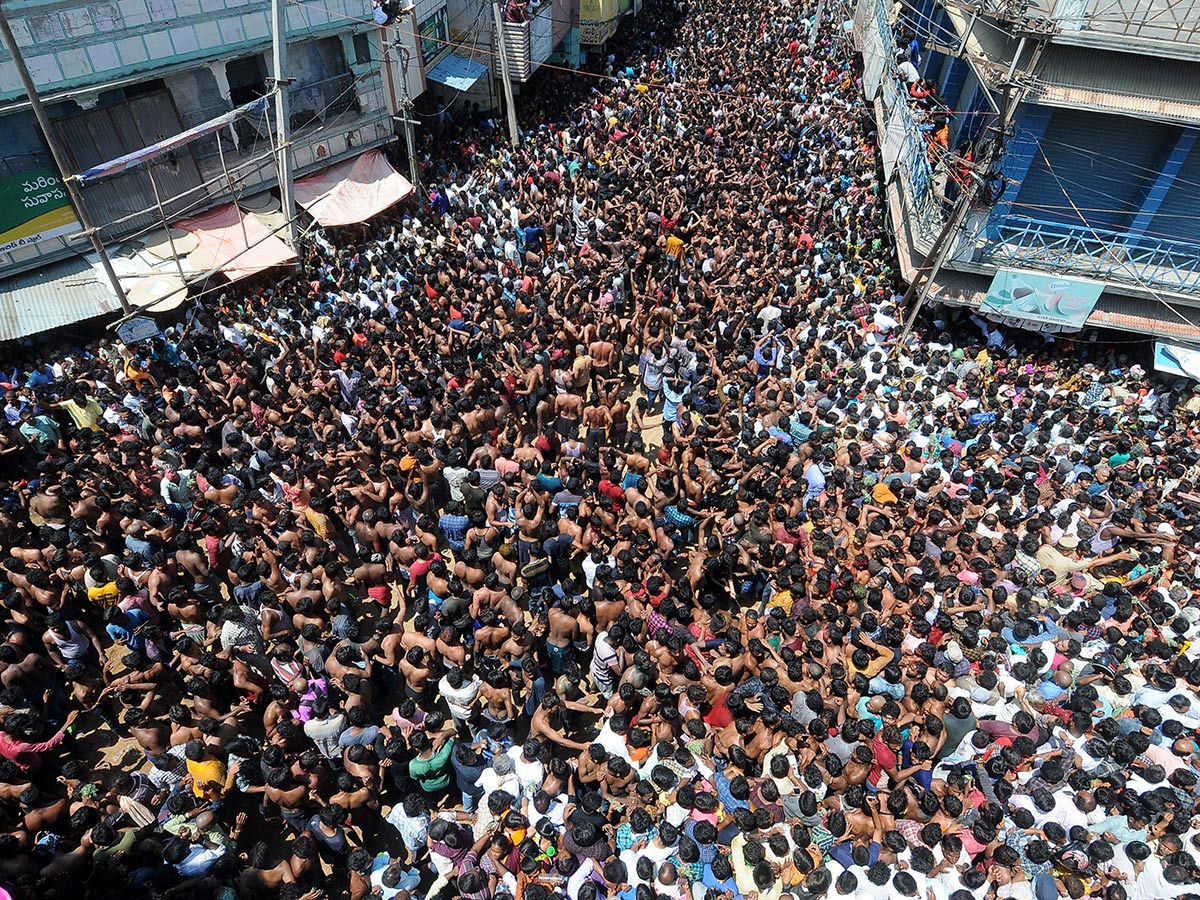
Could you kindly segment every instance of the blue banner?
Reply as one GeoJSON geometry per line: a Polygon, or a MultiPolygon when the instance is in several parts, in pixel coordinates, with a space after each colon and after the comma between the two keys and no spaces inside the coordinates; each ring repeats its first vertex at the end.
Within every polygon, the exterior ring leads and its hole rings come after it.
{"type": "Polygon", "coordinates": [[[229,125],[241,117],[247,115],[261,116],[267,113],[269,97],[262,97],[159,142],[97,165],[79,173],[77,177],[81,183],[91,182],[123,173],[150,160],[229,125]]]}

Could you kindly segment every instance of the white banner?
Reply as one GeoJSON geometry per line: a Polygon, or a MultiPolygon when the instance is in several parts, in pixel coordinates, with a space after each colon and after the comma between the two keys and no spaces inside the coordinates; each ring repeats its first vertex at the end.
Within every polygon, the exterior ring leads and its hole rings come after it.
{"type": "Polygon", "coordinates": [[[1193,348],[1171,343],[1155,341],[1154,366],[1155,370],[1169,374],[1200,380],[1200,349],[1193,348]]]}
{"type": "Polygon", "coordinates": [[[863,82],[863,90],[865,98],[869,101],[873,101],[878,93],[881,80],[886,72],[888,61],[883,40],[876,27],[872,22],[868,29],[863,50],[864,67],[863,82]]]}
{"type": "Polygon", "coordinates": [[[882,159],[885,176],[885,182],[890,182],[894,168],[904,147],[906,135],[903,111],[898,105],[891,112],[881,146],[882,159]]]}

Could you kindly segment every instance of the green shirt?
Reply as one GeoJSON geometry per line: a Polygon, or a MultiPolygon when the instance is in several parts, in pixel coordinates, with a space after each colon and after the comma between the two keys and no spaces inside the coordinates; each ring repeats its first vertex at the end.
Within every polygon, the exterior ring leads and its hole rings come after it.
{"type": "Polygon", "coordinates": [[[433,793],[443,790],[449,786],[452,773],[450,761],[455,742],[451,738],[428,759],[423,759],[419,756],[413,758],[409,764],[409,775],[423,791],[433,793]]]}
{"type": "Polygon", "coordinates": [[[59,432],[57,426],[52,419],[44,415],[40,415],[20,424],[19,429],[22,435],[39,450],[45,451],[57,445],[59,438],[59,432]]]}

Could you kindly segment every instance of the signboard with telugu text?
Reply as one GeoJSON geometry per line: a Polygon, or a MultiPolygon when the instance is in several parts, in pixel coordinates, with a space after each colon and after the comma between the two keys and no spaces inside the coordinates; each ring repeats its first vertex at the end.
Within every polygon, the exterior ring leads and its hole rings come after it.
{"type": "Polygon", "coordinates": [[[0,179],[0,252],[6,252],[44,240],[78,231],[80,227],[66,191],[58,175],[48,168],[41,168],[0,179]]]}

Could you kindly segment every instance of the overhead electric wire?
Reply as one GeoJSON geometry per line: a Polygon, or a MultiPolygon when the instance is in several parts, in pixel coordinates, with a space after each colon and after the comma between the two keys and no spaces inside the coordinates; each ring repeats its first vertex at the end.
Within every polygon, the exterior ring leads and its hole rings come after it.
{"type": "MultiPolygon", "coordinates": [[[[1149,293],[1183,322],[1190,327],[1195,327],[1196,323],[1190,320],[1141,277],[1118,252],[1114,256],[1114,262],[1127,270],[1137,285],[1149,293]]],[[[1086,218],[1077,209],[1077,214],[1091,232],[1093,236],[1100,245],[1110,251],[1114,249],[1120,250],[1120,246],[1106,241],[1087,222],[1086,218]]],[[[1045,153],[1039,146],[1039,151],[1052,177],[1057,181],[1058,177],[1045,153]]],[[[1061,184],[1059,189],[1063,189],[1064,196],[1067,196],[1061,184]]]]}

